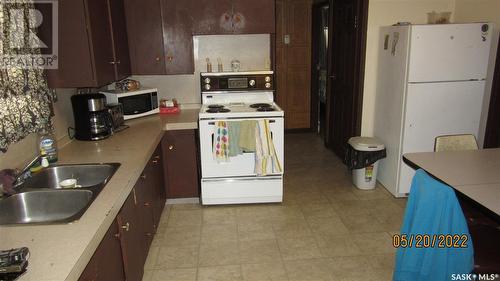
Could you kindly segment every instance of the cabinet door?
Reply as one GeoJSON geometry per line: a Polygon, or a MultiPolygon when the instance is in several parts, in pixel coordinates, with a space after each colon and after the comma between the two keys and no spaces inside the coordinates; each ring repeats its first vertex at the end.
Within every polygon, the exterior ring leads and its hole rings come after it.
{"type": "Polygon", "coordinates": [[[132,73],[138,75],[155,75],[166,74],[166,62],[164,52],[163,32],[160,0],[125,0],[125,7],[127,26],[128,39],[129,43],[132,73]]]}
{"type": "Polygon", "coordinates": [[[286,9],[285,0],[276,0],[276,25],[275,48],[275,85],[276,89],[275,96],[276,96],[275,100],[278,105],[287,113],[286,101],[287,93],[286,85],[287,87],[286,78],[286,67],[285,50],[284,37],[286,34],[286,23],[285,19],[286,9]]]}
{"type": "Polygon", "coordinates": [[[134,187],[137,202],[136,211],[137,214],[140,219],[140,231],[142,234],[142,239],[147,252],[151,244],[154,232],[155,232],[153,218],[153,186],[154,178],[153,178],[151,162],[149,162],[134,187]]]}
{"type": "Polygon", "coordinates": [[[144,263],[147,255],[147,250],[144,241],[144,235],[141,230],[140,215],[137,211],[135,200],[134,192],[132,192],[125,202],[116,219],[119,227],[120,241],[121,246],[126,279],[128,281],[138,281],[142,280],[144,263]]]}
{"type": "MultiPolygon", "coordinates": [[[[80,87],[84,85],[89,85],[94,83],[94,78],[91,54],[89,48],[89,39],[87,34],[85,6],[83,1],[65,0],[58,0],[58,42],[59,46],[58,53],[58,69],[46,70],[48,84],[50,88],[74,87],[80,87]]],[[[42,29],[39,30],[42,41],[50,41],[52,31],[49,25],[41,25],[42,29]]],[[[41,9],[42,15],[48,17],[51,15],[51,9],[41,9]]]]}
{"type": "Polygon", "coordinates": [[[230,34],[233,34],[233,27],[231,22],[232,18],[232,0],[219,0],[215,1],[211,0],[190,0],[194,20],[193,23],[193,34],[198,35],[230,34]]]}
{"type": "Polygon", "coordinates": [[[94,255],[98,257],[99,262],[97,266],[97,280],[102,281],[118,281],[125,280],[124,268],[123,264],[123,260],[119,236],[118,224],[115,220],[110,227],[107,232],[96,251],[94,255]]]}
{"type": "Polygon", "coordinates": [[[275,0],[255,0],[251,1],[245,0],[233,0],[233,15],[234,33],[252,34],[267,33],[275,33],[275,0]]]}
{"type": "Polygon", "coordinates": [[[193,12],[191,4],[195,2],[189,0],[185,1],[166,0],[162,0],[163,21],[165,65],[167,74],[194,74],[194,68],[193,41],[192,37],[193,33],[192,27],[193,23],[192,11],[193,12]]]}
{"type": "Polygon", "coordinates": [[[95,86],[101,86],[115,81],[115,76],[113,48],[110,20],[108,10],[107,1],[97,0],[85,0],[87,11],[87,25],[89,29],[90,39],[90,45],[94,70],[94,76],[95,86]]]}
{"type": "Polygon", "coordinates": [[[129,51],[127,35],[126,29],[124,1],[122,0],[108,0],[108,4],[111,23],[112,31],[113,47],[115,67],[115,76],[116,80],[120,80],[130,76],[131,72],[130,65],[129,51]]]}
{"type": "Polygon", "coordinates": [[[152,207],[153,215],[153,222],[156,231],[165,205],[166,197],[164,186],[163,167],[163,159],[162,154],[161,145],[159,145],[152,157],[152,173],[151,171],[153,182],[153,209],[152,207]]]}
{"type": "Polygon", "coordinates": [[[91,259],[87,265],[84,271],[79,278],[79,281],[118,281],[125,280],[123,263],[120,242],[118,238],[118,226],[115,220],[112,224],[103,238],[91,259]]]}
{"type": "Polygon", "coordinates": [[[162,146],[164,158],[164,174],[167,191],[167,198],[182,198],[199,197],[199,183],[198,172],[197,149],[197,145],[195,137],[195,130],[177,130],[175,131],[167,131],[164,138],[162,140],[162,146]]]}
{"type": "Polygon", "coordinates": [[[96,258],[93,257],[96,255],[94,255],[89,262],[80,276],[78,280],[79,281],[96,281],[97,279],[97,266],[98,262],[96,258]]]}

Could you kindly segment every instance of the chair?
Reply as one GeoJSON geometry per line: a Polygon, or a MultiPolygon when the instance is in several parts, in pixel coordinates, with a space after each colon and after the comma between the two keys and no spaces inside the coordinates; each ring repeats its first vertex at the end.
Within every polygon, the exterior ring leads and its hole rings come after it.
{"type": "Polygon", "coordinates": [[[471,150],[478,150],[478,145],[475,136],[471,134],[463,134],[459,135],[448,135],[440,136],[436,137],[435,141],[434,150],[435,152],[444,151],[448,151],[471,150]]]}
{"type": "MultiPolygon", "coordinates": [[[[486,216],[483,212],[479,211],[477,205],[473,204],[471,200],[466,198],[460,194],[456,194],[467,222],[474,246],[475,254],[475,259],[474,272],[479,274],[483,273],[496,272],[500,271],[500,257],[497,255],[500,250],[500,240],[496,239],[500,234],[500,224],[486,216]]],[[[449,135],[436,137],[434,151],[440,151],[478,150],[478,146],[474,135],[470,134],[464,134],[462,135],[449,135]]]]}
{"type": "MultiPolygon", "coordinates": [[[[451,274],[469,274],[474,268],[473,258],[474,252],[472,243],[468,240],[465,248],[441,247],[437,244],[430,244],[418,247],[416,243],[411,241],[419,235],[428,237],[423,239],[433,239],[434,235],[466,235],[470,237],[467,224],[453,189],[428,175],[425,171],[418,169],[413,177],[410,195],[406,207],[401,233],[411,245],[403,246],[397,249],[393,281],[427,280],[438,281],[449,281],[451,274]]],[[[397,235],[393,239],[394,246],[400,246],[403,244],[397,244],[397,235]]]]}

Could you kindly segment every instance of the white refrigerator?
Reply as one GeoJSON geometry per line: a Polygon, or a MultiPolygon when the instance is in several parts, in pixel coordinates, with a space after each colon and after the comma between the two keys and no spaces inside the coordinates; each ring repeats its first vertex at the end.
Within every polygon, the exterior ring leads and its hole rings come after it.
{"type": "Polygon", "coordinates": [[[433,152],[435,138],[440,135],[463,134],[473,134],[478,137],[479,126],[485,87],[493,26],[489,23],[466,24],[415,25],[381,27],[380,39],[374,127],[374,135],[386,145],[387,157],[380,161],[378,176],[379,182],[396,197],[403,197],[409,194],[414,170],[402,161],[402,154],[413,152],[433,152]]]}

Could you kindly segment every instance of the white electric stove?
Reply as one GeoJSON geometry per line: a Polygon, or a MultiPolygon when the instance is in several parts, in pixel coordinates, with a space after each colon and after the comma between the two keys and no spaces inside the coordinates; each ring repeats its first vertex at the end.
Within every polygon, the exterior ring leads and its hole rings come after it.
{"type": "Polygon", "coordinates": [[[263,176],[255,174],[255,152],[248,152],[232,157],[226,162],[217,161],[213,153],[216,122],[221,121],[268,120],[274,147],[280,165],[284,168],[284,111],[274,103],[273,71],[259,71],[257,72],[210,73],[201,73],[202,105],[199,115],[199,129],[201,164],[201,200],[203,205],[282,202],[283,194],[283,171],[263,176]]]}

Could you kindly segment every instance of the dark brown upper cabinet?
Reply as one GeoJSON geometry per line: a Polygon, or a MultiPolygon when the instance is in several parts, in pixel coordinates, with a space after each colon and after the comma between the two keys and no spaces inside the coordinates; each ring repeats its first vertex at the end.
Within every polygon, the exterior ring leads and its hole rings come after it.
{"type": "Polygon", "coordinates": [[[194,74],[193,35],[249,34],[275,33],[275,0],[269,0],[181,0],[125,0],[127,27],[131,57],[132,73],[140,75],[163,74],[194,74]]]}
{"type": "Polygon", "coordinates": [[[233,11],[234,33],[239,34],[252,34],[275,33],[275,0],[254,0],[250,1],[246,0],[233,0],[233,11]]]}
{"type": "Polygon", "coordinates": [[[127,34],[126,22],[125,17],[125,9],[123,0],[108,0],[108,7],[110,15],[109,18],[112,32],[113,48],[112,47],[115,69],[115,76],[116,80],[121,80],[131,75],[131,67],[129,45],[127,34]]]}
{"type": "Polygon", "coordinates": [[[190,0],[192,3],[193,18],[195,19],[192,24],[192,34],[197,35],[229,34],[234,32],[230,23],[232,19],[232,0],[219,0],[215,1],[211,0],[190,0]]]}
{"type": "Polygon", "coordinates": [[[177,1],[173,0],[162,0],[163,24],[164,51],[166,66],[166,74],[190,74],[194,73],[194,65],[192,29],[193,23],[196,19],[192,16],[197,13],[193,9],[197,6],[194,4],[196,0],[177,1]]]}
{"type": "Polygon", "coordinates": [[[125,18],[123,4],[121,0],[58,0],[59,43],[58,69],[52,70],[47,70],[48,81],[50,88],[85,87],[100,87],[130,75],[130,62],[125,24],[125,18]]]}
{"type": "Polygon", "coordinates": [[[194,13],[193,35],[200,35],[237,34],[248,34],[271,33],[275,32],[275,0],[256,0],[252,1],[244,0],[221,0],[213,1],[205,0],[197,1],[193,0],[195,4],[193,9],[194,13]]]}
{"type": "Polygon", "coordinates": [[[125,0],[125,11],[127,22],[127,29],[130,51],[131,65],[132,73],[146,75],[157,75],[166,74],[166,59],[164,53],[162,14],[160,0],[125,0]]]}

